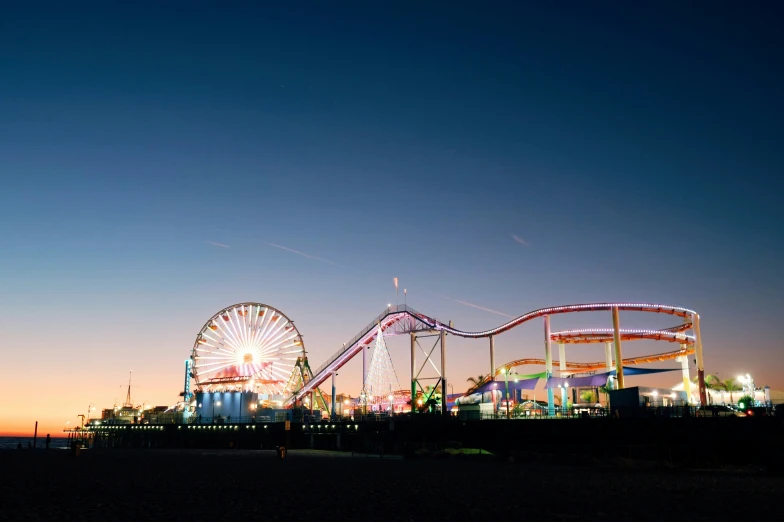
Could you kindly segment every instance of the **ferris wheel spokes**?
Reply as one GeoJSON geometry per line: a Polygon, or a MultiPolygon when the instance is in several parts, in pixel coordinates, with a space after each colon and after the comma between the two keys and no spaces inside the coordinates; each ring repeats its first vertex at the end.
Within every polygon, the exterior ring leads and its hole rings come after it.
{"type": "Polygon", "coordinates": [[[246,390],[264,392],[274,395],[283,393],[285,383],[293,370],[298,354],[303,351],[302,338],[291,320],[278,310],[259,303],[242,303],[225,308],[213,316],[200,331],[192,352],[193,372],[197,389],[246,390]]]}

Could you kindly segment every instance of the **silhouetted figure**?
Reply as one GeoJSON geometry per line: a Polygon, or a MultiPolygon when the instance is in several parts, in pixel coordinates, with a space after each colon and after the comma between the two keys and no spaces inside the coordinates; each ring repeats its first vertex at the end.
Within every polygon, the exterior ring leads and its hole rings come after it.
{"type": "Polygon", "coordinates": [[[22,449],[22,444],[20,441],[17,446],[17,449],[20,450],[22,449]]]}
{"type": "Polygon", "coordinates": [[[51,440],[50,434],[47,434],[45,442],[45,448],[48,450],[50,446],[51,440]]]}

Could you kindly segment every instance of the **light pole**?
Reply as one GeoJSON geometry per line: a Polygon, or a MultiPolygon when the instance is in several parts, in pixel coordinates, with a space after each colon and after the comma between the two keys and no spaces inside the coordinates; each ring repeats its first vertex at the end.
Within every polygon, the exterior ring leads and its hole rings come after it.
{"type": "Polygon", "coordinates": [[[564,405],[564,389],[562,384],[558,384],[558,387],[560,391],[561,399],[561,408],[563,411],[564,405]]]}
{"type": "Polygon", "coordinates": [[[510,416],[509,405],[509,401],[508,378],[508,372],[506,368],[505,367],[501,369],[501,370],[504,375],[505,381],[505,389],[506,411],[506,416],[508,420],[510,416]]]}

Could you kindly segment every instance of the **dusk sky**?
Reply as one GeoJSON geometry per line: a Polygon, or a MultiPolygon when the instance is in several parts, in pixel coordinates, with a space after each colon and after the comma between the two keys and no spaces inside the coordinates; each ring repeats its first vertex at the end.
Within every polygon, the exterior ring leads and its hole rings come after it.
{"type": "MultiPolygon", "coordinates": [[[[469,331],[490,327],[534,309],[552,305],[623,300],[672,304],[699,311],[707,372],[726,378],[749,372],[758,384],[784,390],[781,319],[784,315],[782,171],[784,167],[781,6],[775,2],[539,2],[226,2],[75,2],[47,4],[17,2],[0,5],[0,339],[0,433],[30,433],[36,419],[54,435],[92,403],[99,409],[123,400],[129,370],[134,371],[134,401],[173,405],[182,389],[183,367],[200,327],[215,313],[234,302],[257,301],[277,307],[297,323],[315,368],[395,300],[393,276],[408,290],[408,305],[469,331]]],[[[461,392],[469,376],[488,372],[487,341],[449,339],[449,381],[461,392]]],[[[540,320],[497,339],[497,362],[544,354],[540,320]]],[[[552,329],[611,325],[610,313],[555,317],[552,329]]],[[[622,313],[621,326],[658,328],[678,324],[672,317],[622,313]]],[[[402,387],[408,378],[407,340],[389,340],[402,387]]],[[[338,378],[338,390],[357,395],[362,373],[354,362],[338,378]]],[[[674,350],[675,344],[624,344],[628,356],[674,350]]],[[[603,360],[601,344],[572,349],[576,360],[603,360]]],[[[670,386],[681,378],[672,372],[654,382],[670,386]]]]}

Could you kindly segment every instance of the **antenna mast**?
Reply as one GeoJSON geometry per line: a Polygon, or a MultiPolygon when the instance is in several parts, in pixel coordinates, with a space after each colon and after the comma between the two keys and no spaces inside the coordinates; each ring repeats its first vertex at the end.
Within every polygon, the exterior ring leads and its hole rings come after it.
{"type": "Polygon", "coordinates": [[[125,402],[124,407],[132,408],[133,406],[131,399],[131,378],[132,372],[129,371],[129,380],[127,394],[125,402]]]}

